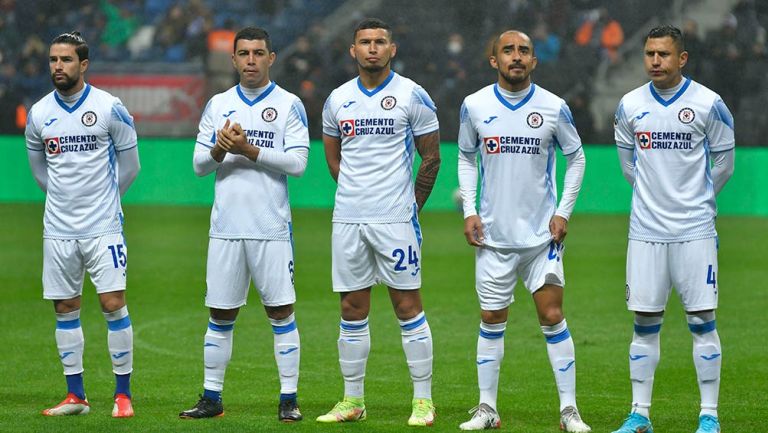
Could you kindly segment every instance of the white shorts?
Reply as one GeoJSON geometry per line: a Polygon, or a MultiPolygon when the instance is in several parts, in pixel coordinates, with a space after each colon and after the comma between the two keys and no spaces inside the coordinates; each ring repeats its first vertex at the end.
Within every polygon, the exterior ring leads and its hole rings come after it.
{"type": "Polygon", "coordinates": [[[718,308],[718,290],[716,280],[718,270],[717,257],[717,237],[700,240],[676,243],[655,243],[633,240],[629,240],[626,269],[627,274],[626,295],[628,309],[632,311],[647,312],[661,312],[665,310],[671,287],[675,287],[686,311],[700,311],[718,308]]]}
{"type": "Polygon", "coordinates": [[[85,271],[89,274],[98,294],[125,290],[126,286],[127,256],[127,248],[122,233],[115,233],[92,238],[68,240],[56,239],[43,239],[43,299],[58,300],[70,299],[81,296],[85,271]]]}
{"type": "Polygon", "coordinates": [[[528,290],[532,294],[546,284],[550,284],[563,287],[565,283],[563,267],[564,244],[557,244],[551,242],[541,246],[519,249],[499,249],[487,246],[476,248],[476,289],[482,310],[489,311],[501,310],[508,307],[514,300],[514,288],[519,276],[528,290]]]}
{"type": "Polygon", "coordinates": [[[350,292],[370,287],[380,282],[395,289],[404,290],[420,289],[421,284],[421,233],[419,223],[415,218],[413,222],[384,224],[359,224],[333,223],[332,240],[332,282],[334,292],[350,292]]]}
{"type": "Polygon", "coordinates": [[[292,304],[296,301],[293,281],[294,271],[293,247],[290,241],[209,238],[206,281],[207,285],[205,304],[208,308],[227,309],[238,308],[246,304],[251,279],[261,298],[262,304],[266,306],[280,306],[292,304]]]}

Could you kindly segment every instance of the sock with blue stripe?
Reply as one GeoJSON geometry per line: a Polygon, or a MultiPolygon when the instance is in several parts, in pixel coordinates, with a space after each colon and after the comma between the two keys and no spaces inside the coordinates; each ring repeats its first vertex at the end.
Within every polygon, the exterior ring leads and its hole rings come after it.
{"type": "Polygon", "coordinates": [[[402,343],[414,390],[413,399],[431,399],[431,390],[433,355],[433,348],[431,331],[424,312],[422,311],[413,318],[406,320],[399,320],[399,324],[401,328],[402,343]]]}
{"type": "Polygon", "coordinates": [[[655,371],[660,358],[660,331],[664,316],[646,316],[635,314],[634,325],[634,332],[629,354],[629,366],[633,400],[631,411],[648,418],[651,402],[655,371]]]}
{"type": "Polygon", "coordinates": [[[55,338],[60,359],[62,365],[68,388],[68,393],[72,393],[76,395],[81,399],[85,399],[85,395],[82,374],[84,370],[83,365],[84,337],[80,321],[80,309],[65,313],[56,313],[56,325],[55,338]]]}
{"type": "Polygon", "coordinates": [[[116,377],[116,385],[115,394],[124,394],[130,397],[130,375],[132,371],[133,341],[133,336],[132,327],[127,307],[128,306],[124,306],[116,311],[103,313],[107,323],[108,331],[107,337],[108,341],[108,347],[113,367],[113,371],[116,377]]]}
{"type": "Polygon", "coordinates": [[[269,319],[274,333],[274,353],[277,365],[280,381],[280,386],[281,400],[283,396],[293,394],[294,398],[297,392],[298,381],[299,377],[300,351],[300,339],[295,320],[295,316],[293,313],[283,319],[269,319]]]}
{"type": "Polygon", "coordinates": [[[339,359],[340,366],[345,386],[345,396],[349,397],[364,398],[364,381],[367,361],[370,350],[370,336],[368,324],[368,318],[356,321],[349,321],[342,318],[340,322],[340,332],[338,341],[339,359]]]}
{"type": "Polygon", "coordinates": [[[568,329],[566,320],[564,318],[560,323],[550,326],[540,326],[547,343],[547,352],[554,374],[559,395],[561,412],[567,406],[576,407],[575,387],[576,383],[576,377],[575,352],[573,340],[568,329]]]}
{"type": "Polygon", "coordinates": [[[233,330],[235,321],[221,320],[210,318],[204,340],[204,396],[217,401],[220,400],[220,394],[223,390],[224,377],[227,366],[231,358],[233,339],[233,330]]]}
{"type": "Polygon", "coordinates": [[[693,337],[693,356],[701,398],[701,408],[700,415],[708,415],[717,417],[717,413],[722,355],[720,340],[716,329],[715,312],[707,312],[687,315],[687,321],[693,337]]]}
{"type": "Polygon", "coordinates": [[[484,403],[496,410],[497,404],[497,397],[500,368],[501,363],[504,357],[504,334],[506,327],[506,322],[496,324],[492,324],[481,322],[477,345],[477,359],[476,357],[479,392],[480,392],[479,403],[484,403]]]}

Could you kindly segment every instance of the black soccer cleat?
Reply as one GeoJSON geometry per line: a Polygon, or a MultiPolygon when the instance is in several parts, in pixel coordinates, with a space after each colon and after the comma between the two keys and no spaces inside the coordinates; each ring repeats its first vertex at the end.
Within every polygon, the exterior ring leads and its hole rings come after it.
{"type": "Polygon", "coordinates": [[[178,415],[182,419],[195,419],[216,417],[220,417],[224,415],[223,402],[210,399],[201,395],[199,400],[194,408],[182,412],[178,415]]]}
{"type": "Polygon", "coordinates": [[[282,422],[288,423],[300,421],[304,418],[300,412],[298,404],[296,399],[289,399],[287,400],[281,400],[279,405],[278,412],[278,419],[282,422]]]}

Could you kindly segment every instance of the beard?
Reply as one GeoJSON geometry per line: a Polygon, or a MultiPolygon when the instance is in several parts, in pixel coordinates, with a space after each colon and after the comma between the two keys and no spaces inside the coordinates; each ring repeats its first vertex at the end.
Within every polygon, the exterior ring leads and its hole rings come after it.
{"type": "Polygon", "coordinates": [[[516,85],[525,82],[528,78],[530,74],[529,73],[519,76],[513,76],[507,71],[499,71],[500,75],[504,81],[511,85],[516,85]]]}
{"type": "Polygon", "coordinates": [[[54,74],[51,74],[51,79],[53,84],[56,89],[62,92],[68,91],[77,85],[78,81],[79,81],[79,77],[75,78],[71,77],[65,75],[66,79],[62,82],[57,82],[54,74]]]}

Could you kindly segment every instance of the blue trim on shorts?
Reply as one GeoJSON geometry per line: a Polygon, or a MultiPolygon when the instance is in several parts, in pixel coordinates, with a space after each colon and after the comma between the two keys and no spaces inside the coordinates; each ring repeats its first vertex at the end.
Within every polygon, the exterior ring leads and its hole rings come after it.
{"type": "Polygon", "coordinates": [[[234,324],[223,325],[219,325],[209,321],[208,326],[208,328],[214,331],[223,332],[233,331],[234,324]]]}
{"type": "Polygon", "coordinates": [[[130,317],[126,315],[126,317],[119,319],[111,321],[107,321],[107,324],[109,331],[118,331],[130,327],[131,325],[130,317]]]}
{"type": "Polygon", "coordinates": [[[415,233],[419,247],[421,247],[422,241],[422,237],[420,225],[418,219],[417,211],[417,207],[415,203],[413,205],[413,212],[411,220],[415,233]]]}
{"type": "Polygon", "coordinates": [[[549,344],[555,344],[563,341],[566,340],[571,337],[569,330],[567,328],[562,331],[554,335],[548,336],[545,335],[546,341],[549,344]]]}
{"type": "Polygon", "coordinates": [[[360,324],[350,324],[349,322],[341,321],[340,324],[340,328],[349,331],[361,330],[367,327],[368,326],[368,322],[367,319],[364,323],[360,324]]]}
{"type": "Polygon", "coordinates": [[[426,322],[426,316],[424,313],[421,318],[411,323],[403,324],[399,325],[402,329],[407,331],[412,330],[422,325],[426,322]]]}
{"type": "Polygon", "coordinates": [[[714,331],[716,328],[716,321],[712,319],[712,321],[701,324],[693,324],[689,323],[688,326],[691,332],[699,334],[705,334],[714,331]]]}
{"type": "Polygon", "coordinates": [[[297,326],[295,320],[290,323],[289,324],[280,326],[272,325],[273,333],[277,335],[288,333],[293,331],[297,329],[297,326]]]}
{"type": "Polygon", "coordinates": [[[81,323],[79,318],[75,319],[66,321],[57,321],[56,326],[57,329],[68,330],[76,329],[81,327],[81,323]]]}
{"type": "Polygon", "coordinates": [[[634,324],[634,332],[638,334],[654,334],[659,333],[661,328],[661,324],[651,325],[642,325],[634,324]]]}
{"type": "Polygon", "coordinates": [[[479,333],[480,337],[488,339],[498,339],[503,337],[505,332],[504,330],[500,331],[488,331],[484,330],[481,328],[479,333]]]}

